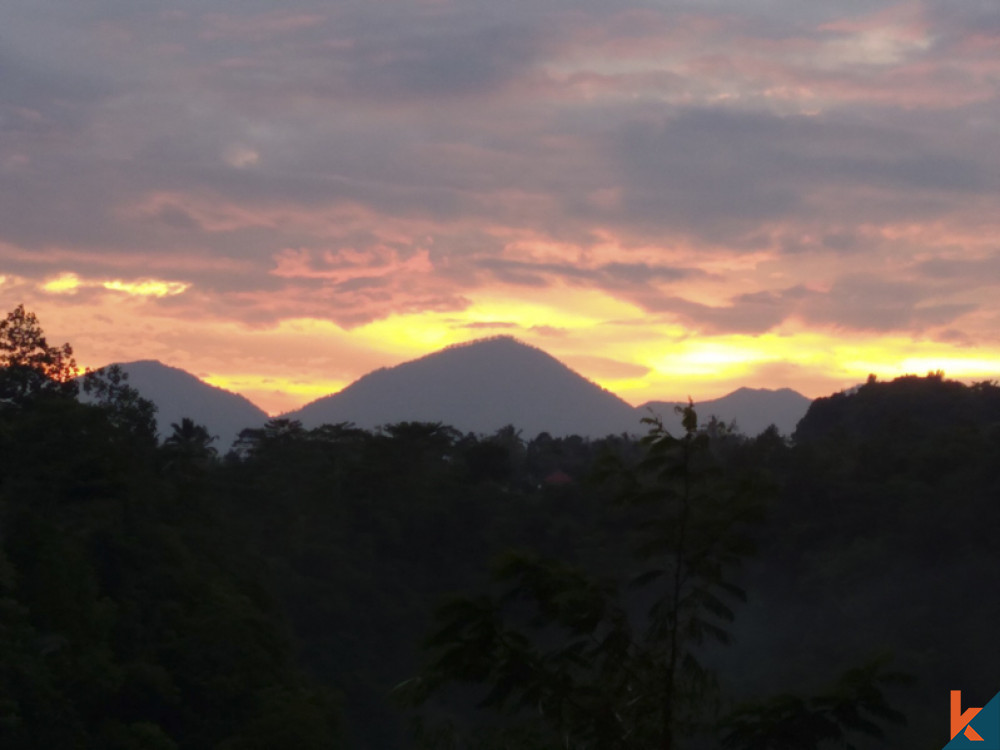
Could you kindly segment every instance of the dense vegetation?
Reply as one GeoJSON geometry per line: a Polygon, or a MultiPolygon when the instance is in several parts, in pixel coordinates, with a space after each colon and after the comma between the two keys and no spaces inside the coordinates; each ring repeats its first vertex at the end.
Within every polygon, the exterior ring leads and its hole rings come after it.
{"type": "Polygon", "coordinates": [[[947,690],[962,688],[971,705],[982,705],[999,689],[997,528],[1000,523],[1000,389],[990,382],[968,387],[936,375],[877,383],[815,402],[791,442],[771,430],[751,439],[687,411],[684,435],[670,435],[654,420],[645,439],[524,438],[512,427],[488,436],[462,435],[442,424],[402,423],[369,433],[341,423],[310,430],[281,419],[244,433],[233,452],[219,456],[205,428],[184,419],[162,443],[155,436],[152,408],[114,370],[77,377],[70,347],[48,345],[34,317],[19,307],[0,323],[0,748],[397,748],[417,746],[544,748],[817,748],[829,746],[939,748],[948,740],[947,690]]]}

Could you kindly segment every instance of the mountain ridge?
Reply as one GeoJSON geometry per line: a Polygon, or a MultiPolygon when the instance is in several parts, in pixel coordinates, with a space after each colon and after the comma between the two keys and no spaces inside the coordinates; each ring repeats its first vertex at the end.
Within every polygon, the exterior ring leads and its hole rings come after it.
{"type": "MultiPolygon", "coordinates": [[[[704,423],[714,416],[725,424],[735,423],[737,429],[749,436],[755,436],[773,424],[783,435],[792,436],[798,423],[806,414],[812,400],[789,388],[772,389],[752,388],[743,386],[724,396],[694,403],[700,422],[704,423]]],[[[686,402],[650,401],[636,408],[642,411],[652,411],[660,414],[669,429],[680,430],[681,416],[674,414],[674,406],[685,406],[686,402]]]]}
{"type": "Polygon", "coordinates": [[[316,400],[282,416],[301,421],[306,428],[325,422],[352,422],[365,429],[397,421],[441,421],[465,432],[491,433],[511,423],[530,437],[541,432],[561,435],[576,434],[596,436],[638,431],[638,420],[633,407],[618,396],[581,375],[541,349],[506,335],[456,344],[393,367],[372,371],[337,393],[316,400]]]}
{"type": "MultiPolygon", "coordinates": [[[[543,431],[558,437],[571,434],[594,437],[625,433],[640,434],[646,430],[639,421],[652,410],[660,414],[669,430],[680,430],[680,419],[673,410],[687,401],[650,401],[635,407],[541,349],[508,335],[499,335],[455,344],[391,367],[381,367],[362,376],[341,391],[324,396],[278,417],[299,420],[308,428],[324,423],[352,422],[366,430],[401,421],[443,422],[463,431],[488,434],[510,424],[530,438],[543,431]]],[[[171,425],[186,416],[206,426],[212,434],[220,436],[216,446],[224,453],[243,429],[262,426],[270,417],[246,397],[209,384],[186,371],[153,359],[120,363],[132,386],[158,406],[157,422],[161,438],[170,435],[171,425]]],[[[790,388],[771,389],[742,386],[722,397],[694,403],[703,424],[713,416],[753,436],[773,422],[784,435],[790,435],[812,401],[790,388]]]]}
{"type": "Polygon", "coordinates": [[[210,434],[218,438],[213,444],[222,454],[228,450],[242,429],[263,425],[269,418],[265,412],[244,396],[208,383],[187,371],[150,358],[117,364],[127,376],[126,383],[157,406],[156,418],[158,435],[162,440],[172,433],[172,423],[180,424],[183,418],[187,417],[207,428],[210,434]]]}

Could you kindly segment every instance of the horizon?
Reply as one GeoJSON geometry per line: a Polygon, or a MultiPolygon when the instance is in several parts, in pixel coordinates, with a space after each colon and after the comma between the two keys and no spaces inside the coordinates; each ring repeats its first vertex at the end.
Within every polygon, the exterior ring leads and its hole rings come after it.
{"type": "MultiPolygon", "coordinates": [[[[296,411],[316,400],[335,395],[373,372],[384,369],[391,369],[397,365],[380,367],[363,374],[340,390],[326,393],[280,412],[269,411],[248,396],[213,382],[211,376],[205,376],[157,359],[142,359],[116,362],[108,362],[96,369],[118,364],[123,366],[150,363],[171,369],[179,370],[198,379],[203,383],[242,397],[266,413],[269,418],[279,418],[296,411]]],[[[824,397],[850,390],[864,384],[863,380],[831,392],[813,396],[785,386],[777,387],[737,385],[729,390],[693,399],[696,409],[699,404],[725,398],[741,390],[764,391],[774,393],[784,390],[789,390],[812,401],[824,397]]],[[[499,335],[460,342],[397,364],[405,364],[455,348],[478,344],[493,339],[510,339],[521,344],[538,350],[549,356],[553,356],[539,347],[527,344],[513,336],[501,334],[499,335]]],[[[687,401],[688,396],[669,396],[653,398],[634,403],[596,382],[574,368],[570,367],[573,372],[603,388],[624,401],[630,406],[637,409],[654,402],[681,404],[687,401]]],[[[931,373],[906,373],[883,379],[876,376],[880,382],[888,382],[896,377],[913,376],[922,377],[931,373]]],[[[951,378],[944,372],[945,379],[971,384],[975,379],[951,378]]]]}
{"type": "Polygon", "coordinates": [[[361,376],[481,335],[512,333],[632,404],[689,394],[699,401],[745,387],[791,388],[812,399],[865,381],[940,370],[964,381],[1000,378],[1000,213],[1000,152],[994,143],[1000,117],[1000,8],[931,0],[856,4],[624,2],[608,5],[561,0],[507,6],[475,0],[409,0],[388,5],[298,0],[278,6],[215,0],[161,7],[94,0],[64,5],[13,0],[0,6],[0,272],[0,304],[8,311],[20,302],[37,314],[50,340],[71,342],[82,365],[141,359],[165,360],[278,414],[342,389],[361,376]]]}

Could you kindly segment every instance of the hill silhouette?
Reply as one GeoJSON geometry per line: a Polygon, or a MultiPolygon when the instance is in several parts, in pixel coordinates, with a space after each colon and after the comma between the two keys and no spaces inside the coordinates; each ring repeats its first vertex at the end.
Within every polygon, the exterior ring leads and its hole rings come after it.
{"type": "MultiPolygon", "coordinates": [[[[706,422],[713,416],[727,424],[735,422],[737,430],[749,436],[758,435],[773,423],[783,435],[791,435],[809,408],[811,400],[794,390],[787,388],[775,390],[742,387],[720,398],[695,403],[700,421],[706,422]]],[[[663,418],[665,426],[677,435],[681,428],[680,416],[674,412],[674,406],[686,406],[681,402],[651,401],[638,408],[648,416],[649,409],[663,418]]]]}
{"type": "Polygon", "coordinates": [[[182,369],[169,366],[155,360],[141,360],[119,364],[128,377],[128,384],[157,406],[157,428],[161,440],[172,434],[171,423],[179,424],[185,416],[207,428],[210,434],[219,438],[212,444],[222,453],[226,452],[242,429],[262,425],[269,419],[266,413],[243,396],[211,385],[182,369]]]}
{"type": "Polygon", "coordinates": [[[1000,391],[988,382],[967,386],[959,382],[945,379],[941,374],[932,374],[925,377],[907,375],[888,382],[872,379],[866,384],[814,401],[795,431],[796,441],[807,442],[849,433],[875,435],[908,436],[938,432],[946,426],[960,426],[964,428],[995,429],[1000,422],[1000,391]]]}
{"type": "Polygon", "coordinates": [[[317,400],[285,416],[312,427],[325,423],[353,422],[364,429],[402,421],[442,422],[463,431],[491,433],[509,424],[531,437],[545,431],[555,436],[577,435],[598,437],[625,432],[642,433],[637,412],[631,405],[570,369],[546,352],[505,335],[453,346],[418,359],[370,373],[338,393],[317,400]]]}
{"type": "MultiPolygon", "coordinates": [[[[647,428],[639,421],[653,410],[673,433],[681,429],[674,407],[684,402],[652,401],[636,408],[579,374],[544,351],[505,335],[452,346],[412,361],[368,373],[340,392],[321,398],[282,416],[302,423],[306,428],[349,421],[365,429],[406,421],[440,422],[466,432],[489,434],[511,424],[529,439],[545,431],[555,437],[575,435],[594,438],[623,433],[644,434],[647,428]]],[[[186,371],[150,359],[119,364],[129,376],[129,384],[158,406],[157,420],[160,439],[170,436],[172,424],[187,416],[219,438],[215,445],[224,454],[242,429],[260,427],[269,416],[245,397],[208,384],[186,371]]],[[[700,419],[705,423],[713,416],[752,437],[773,423],[784,435],[790,435],[810,405],[810,400],[789,388],[777,390],[742,388],[720,398],[695,403],[700,419]]]]}

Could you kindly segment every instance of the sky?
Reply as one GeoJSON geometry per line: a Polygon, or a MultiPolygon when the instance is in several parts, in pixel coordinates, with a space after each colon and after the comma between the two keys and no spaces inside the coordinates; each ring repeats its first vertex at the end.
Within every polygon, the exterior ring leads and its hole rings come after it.
{"type": "Polygon", "coordinates": [[[82,367],[154,358],[242,394],[274,415],[340,389],[370,370],[406,361],[454,343],[503,333],[539,347],[630,402],[714,398],[741,386],[795,389],[816,398],[864,380],[940,370],[959,380],[1000,378],[1000,5],[995,1],[607,0],[268,0],[5,0],[0,6],[0,306],[35,311],[51,343],[70,342],[82,367]]]}

